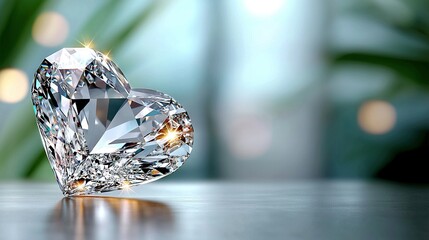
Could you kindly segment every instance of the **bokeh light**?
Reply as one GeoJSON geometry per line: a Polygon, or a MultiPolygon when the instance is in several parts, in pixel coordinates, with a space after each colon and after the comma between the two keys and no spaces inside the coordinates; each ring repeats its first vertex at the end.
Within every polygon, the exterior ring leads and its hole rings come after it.
{"type": "Polygon", "coordinates": [[[271,145],[272,139],[272,126],[271,122],[266,119],[256,116],[243,116],[245,117],[240,117],[234,120],[232,124],[231,131],[229,131],[230,136],[228,138],[231,151],[237,158],[242,159],[249,159],[256,158],[262,155],[267,152],[271,145]]]}
{"type": "Polygon", "coordinates": [[[372,134],[384,134],[390,131],[394,127],[396,120],[396,112],[394,107],[389,103],[385,101],[377,100],[373,100],[364,103],[360,106],[358,114],[358,122],[361,128],[366,132],[372,134]]]}
{"type": "Polygon", "coordinates": [[[29,87],[27,75],[22,71],[18,69],[10,68],[6,69],[0,70],[0,101],[11,103],[15,103],[21,101],[26,95],[29,87]]]}
{"type": "Polygon", "coordinates": [[[244,0],[244,4],[245,8],[249,11],[249,13],[255,16],[257,16],[264,17],[273,15],[277,13],[282,7],[286,0],[244,0]]]}
{"type": "Polygon", "coordinates": [[[32,35],[34,40],[41,45],[49,47],[57,46],[64,42],[68,35],[69,29],[68,22],[63,16],[58,13],[54,12],[46,12],[39,15],[35,21],[33,27],[32,31],[32,35]]]}

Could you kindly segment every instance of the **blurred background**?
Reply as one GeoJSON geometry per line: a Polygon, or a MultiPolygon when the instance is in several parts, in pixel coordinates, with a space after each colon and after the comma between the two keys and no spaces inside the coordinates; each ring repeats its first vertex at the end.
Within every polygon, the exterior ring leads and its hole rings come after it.
{"type": "Polygon", "coordinates": [[[0,0],[0,180],[14,181],[20,179],[54,181],[36,126],[29,93],[34,71],[45,57],[63,47],[78,47],[85,44],[109,55],[121,68],[134,88],[141,87],[160,90],[173,96],[185,106],[192,118],[196,134],[193,152],[185,167],[165,180],[181,179],[277,180],[341,178],[352,179],[382,179],[402,182],[429,183],[429,133],[429,2],[425,0],[325,0],[205,0],[104,1],[0,0]]]}

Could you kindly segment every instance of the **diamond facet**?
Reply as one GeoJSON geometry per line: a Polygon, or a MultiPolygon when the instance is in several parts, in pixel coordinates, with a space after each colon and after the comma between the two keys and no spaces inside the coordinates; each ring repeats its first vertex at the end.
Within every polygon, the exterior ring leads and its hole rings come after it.
{"type": "Polygon", "coordinates": [[[32,90],[32,98],[38,126],[49,161],[61,189],[65,195],[77,195],[116,190],[156,180],[177,170],[188,158],[192,149],[193,139],[193,128],[189,117],[185,109],[168,95],[150,89],[131,89],[121,70],[114,63],[99,52],[86,48],[70,48],[60,50],[45,59],[36,72],[32,90]]]}

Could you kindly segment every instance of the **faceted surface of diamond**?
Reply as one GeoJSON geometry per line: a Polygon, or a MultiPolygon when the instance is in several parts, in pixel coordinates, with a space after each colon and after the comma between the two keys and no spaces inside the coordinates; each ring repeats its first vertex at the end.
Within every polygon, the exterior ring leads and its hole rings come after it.
{"type": "Polygon", "coordinates": [[[65,195],[80,195],[128,188],[131,186],[156,180],[173,172],[183,164],[189,156],[192,149],[193,139],[193,128],[189,117],[185,109],[168,95],[150,89],[131,89],[121,70],[110,60],[100,53],[89,48],[70,48],[61,50],[46,58],[36,72],[32,88],[32,98],[38,126],[49,161],[61,189],[65,195]]]}

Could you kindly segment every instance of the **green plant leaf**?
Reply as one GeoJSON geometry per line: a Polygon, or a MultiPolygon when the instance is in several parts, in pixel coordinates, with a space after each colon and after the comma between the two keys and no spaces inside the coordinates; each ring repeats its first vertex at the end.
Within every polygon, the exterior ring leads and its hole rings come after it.
{"type": "Polygon", "coordinates": [[[429,89],[429,62],[424,60],[416,59],[405,59],[392,56],[380,55],[376,53],[372,53],[350,52],[335,57],[334,63],[339,64],[349,63],[352,62],[364,64],[371,64],[379,66],[388,68],[395,72],[402,77],[403,80],[411,82],[427,89],[429,89]]]}

